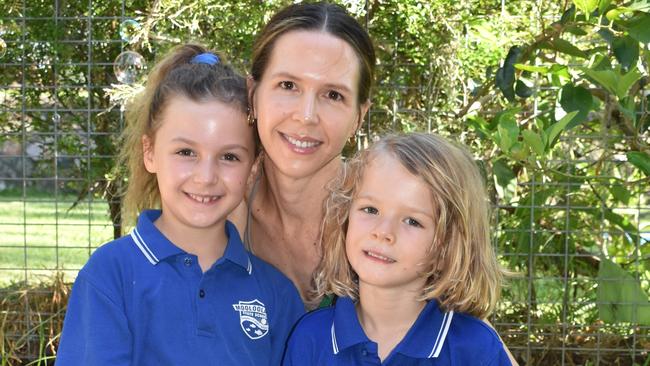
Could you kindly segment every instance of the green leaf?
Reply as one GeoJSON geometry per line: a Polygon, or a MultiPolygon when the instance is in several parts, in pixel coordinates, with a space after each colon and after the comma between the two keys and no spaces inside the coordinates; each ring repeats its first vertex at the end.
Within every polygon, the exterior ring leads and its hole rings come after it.
{"type": "Polygon", "coordinates": [[[603,87],[612,94],[617,94],[618,75],[612,70],[594,70],[583,67],[578,69],[580,69],[588,76],[603,87]]]}
{"type": "Polygon", "coordinates": [[[540,135],[530,130],[523,130],[521,133],[525,142],[529,145],[534,153],[539,156],[543,156],[545,151],[545,146],[540,135]]]}
{"type": "Polygon", "coordinates": [[[633,276],[618,265],[606,258],[602,258],[599,267],[597,282],[598,284],[597,297],[599,316],[605,323],[630,323],[644,325],[650,325],[650,304],[647,294],[644,292],[639,283],[633,276]]]}
{"type": "Polygon", "coordinates": [[[573,2],[577,8],[584,12],[588,19],[592,12],[598,8],[599,1],[597,0],[573,0],[573,2]]]}
{"type": "Polygon", "coordinates": [[[533,94],[534,90],[530,87],[523,81],[520,79],[516,81],[515,90],[515,94],[521,98],[527,98],[531,96],[533,94]]]}
{"type": "Polygon", "coordinates": [[[641,18],[633,23],[628,30],[628,34],[633,38],[642,43],[646,43],[650,42],[650,15],[646,15],[641,18]]]}
{"type": "Polygon", "coordinates": [[[620,78],[618,84],[616,88],[616,94],[620,100],[622,100],[627,96],[628,92],[633,85],[643,76],[636,68],[634,68],[620,78]]]}
{"type": "Polygon", "coordinates": [[[495,181],[495,187],[499,196],[504,197],[512,196],[514,194],[516,187],[516,177],[512,170],[502,159],[494,161],[492,169],[495,181]]]}
{"type": "Polygon", "coordinates": [[[588,113],[592,108],[593,104],[593,99],[591,93],[586,89],[580,86],[575,86],[568,82],[560,91],[560,98],[559,96],[560,105],[565,112],[570,113],[568,112],[579,111],[576,115],[569,123],[567,127],[569,129],[581,123],[586,120],[588,113]]]}
{"type": "Polygon", "coordinates": [[[546,129],[546,133],[548,137],[548,148],[552,147],[556,143],[556,139],[559,135],[565,128],[572,119],[577,115],[578,111],[574,111],[569,113],[560,120],[546,129]]]}
{"type": "Polygon", "coordinates": [[[558,38],[551,41],[542,43],[540,47],[554,50],[562,53],[568,55],[581,58],[587,58],[590,56],[586,52],[580,49],[569,42],[562,39],[558,38]]]}
{"type": "Polygon", "coordinates": [[[631,192],[622,185],[620,184],[614,184],[609,186],[610,193],[611,193],[613,198],[622,203],[626,205],[629,204],[629,201],[632,196],[631,192]]]}
{"type": "Polygon", "coordinates": [[[644,152],[634,151],[626,152],[627,160],[646,175],[646,176],[650,176],[650,156],[644,152]]]}
{"type": "Polygon", "coordinates": [[[518,46],[512,46],[510,49],[505,59],[502,67],[497,70],[495,78],[495,83],[504,95],[509,101],[515,101],[514,84],[515,80],[514,73],[514,66],[521,52],[518,46]]]}
{"type": "Polygon", "coordinates": [[[611,0],[600,0],[598,7],[599,14],[604,14],[607,9],[610,5],[611,4],[611,0]]]}
{"type": "Polygon", "coordinates": [[[633,38],[629,36],[623,37],[618,37],[613,40],[612,45],[613,51],[616,58],[623,67],[627,70],[636,65],[639,57],[639,45],[637,41],[633,38]]]}
{"type": "Polygon", "coordinates": [[[513,66],[517,69],[525,71],[533,72],[537,72],[543,74],[545,74],[549,72],[549,68],[544,66],[536,66],[518,63],[517,63],[513,66]]]}
{"type": "Polygon", "coordinates": [[[519,133],[519,128],[516,121],[513,116],[504,114],[504,115],[499,116],[499,123],[497,128],[498,132],[498,137],[499,141],[496,141],[500,147],[504,152],[508,152],[513,145],[517,141],[519,133]]]}

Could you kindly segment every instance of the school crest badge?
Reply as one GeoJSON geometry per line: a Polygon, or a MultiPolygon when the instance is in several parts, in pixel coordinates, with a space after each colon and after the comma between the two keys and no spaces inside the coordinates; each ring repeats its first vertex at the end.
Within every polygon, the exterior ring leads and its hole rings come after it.
{"type": "Polygon", "coordinates": [[[251,301],[240,301],[236,304],[233,304],[233,309],[239,313],[240,323],[242,329],[247,336],[253,340],[261,338],[268,333],[269,327],[265,305],[256,299],[251,301]]]}

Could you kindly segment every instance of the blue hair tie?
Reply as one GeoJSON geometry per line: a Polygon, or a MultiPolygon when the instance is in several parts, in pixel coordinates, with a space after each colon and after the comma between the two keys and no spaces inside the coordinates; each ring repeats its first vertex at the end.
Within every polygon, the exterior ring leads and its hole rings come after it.
{"type": "Polygon", "coordinates": [[[197,64],[203,64],[214,65],[220,62],[220,60],[218,56],[212,53],[208,52],[200,54],[199,54],[193,57],[190,61],[190,63],[197,64]]]}

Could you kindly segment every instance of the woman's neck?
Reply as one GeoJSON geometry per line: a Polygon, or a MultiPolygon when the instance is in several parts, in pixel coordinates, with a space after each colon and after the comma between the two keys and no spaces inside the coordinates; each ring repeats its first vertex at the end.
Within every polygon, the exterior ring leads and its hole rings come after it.
{"type": "Polygon", "coordinates": [[[415,322],[423,309],[427,305],[425,301],[416,300],[417,294],[405,293],[401,291],[395,291],[373,288],[368,289],[360,288],[359,292],[360,298],[356,308],[359,321],[364,331],[369,338],[378,344],[379,357],[383,361],[404,337],[415,322]]]}
{"type": "Polygon", "coordinates": [[[261,193],[264,205],[276,213],[283,225],[297,222],[320,222],[322,218],[322,205],[328,194],[326,187],[337,175],[342,165],[340,155],[330,161],[327,165],[308,177],[298,178],[290,177],[277,170],[269,158],[264,160],[264,173],[261,183],[261,193]]]}

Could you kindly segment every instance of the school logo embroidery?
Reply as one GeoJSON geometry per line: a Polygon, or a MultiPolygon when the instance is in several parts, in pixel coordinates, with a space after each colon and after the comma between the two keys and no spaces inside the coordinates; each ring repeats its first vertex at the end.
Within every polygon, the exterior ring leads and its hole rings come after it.
{"type": "Polygon", "coordinates": [[[250,338],[254,340],[263,337],[268,333],[269,327],[265,305],[256,299],[251,301],[240,301],[236,304],[233,305],[234,310],[239,312],[240,324],[245,334],[250,338]]]}

